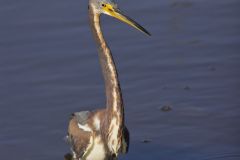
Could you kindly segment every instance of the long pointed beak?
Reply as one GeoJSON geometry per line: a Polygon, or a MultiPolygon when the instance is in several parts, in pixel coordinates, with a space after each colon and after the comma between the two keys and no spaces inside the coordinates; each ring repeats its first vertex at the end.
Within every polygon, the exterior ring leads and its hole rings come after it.
{"type": "Polygon", "coordinates": [[[151,35],[148,31],[135,21],[122,13],[119,9],[116,9],[109,4],[108,4],[104,6],[103,9],[105,14],[109,15],[118,19],[121,21],[122,21],[133,27],[142,32],[148,35],[148,36],[152,36],[151,35]]]}

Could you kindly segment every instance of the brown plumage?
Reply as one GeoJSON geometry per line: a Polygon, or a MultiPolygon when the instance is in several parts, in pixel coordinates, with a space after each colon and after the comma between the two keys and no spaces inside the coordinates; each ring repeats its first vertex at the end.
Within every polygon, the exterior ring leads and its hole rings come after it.
{"type": "Polygon", "coordinates": [[[100,17],[101,13],[104,13],[119,19],[125,22],[143,32],[149,34],[146,30],[134,21],[121,13],[116,4],[111,0],[89,0],[89,13],[90,23],[94,37],[96,41],[98,49],[100,62],[105,83],[106,99],[106,108],[99,110],[88,112],[90,111],[77,112],[72,115],[69,123],[67,139],[71,147],[73,155],[67,154],[64,159],[83,160],[115,160],[120,153],[127,153],[129,145],[129,132],[125,126],[124,119],[124,107],[121,90],[120,84],[118,79],[118,75],[114,61],[110,50],[102,34],[100,23],[100,17]]]}

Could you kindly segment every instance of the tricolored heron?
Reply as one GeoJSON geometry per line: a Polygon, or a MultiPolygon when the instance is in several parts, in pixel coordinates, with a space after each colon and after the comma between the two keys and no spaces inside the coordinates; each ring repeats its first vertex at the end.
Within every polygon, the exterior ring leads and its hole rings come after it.
{"type": "Polygon", "coordinates": [[[132,26],[146,34],[150,36],[150,33],[137,23],[122,13],[117,6],[117,4],[112,0],[89,0],[89,12],[90,22],[93,34],[96,41],[99,53],[100,62],[102,70],[105,83],[106,101],[106,108],[94,111],[89,111],[77,112],[73,114],[69,123],[67,139],[71,146],[72,151],[73,155],[72,159],[77,160],[111,160],[116,159],[120,153],[127,153],[129,145],[129,133],[124,123],[124,107],[120,85],[118,78],[118,74],[116,68],[111,52],[103,36],[100,25],[100,16],[102,13],[116,18],[132,26]]]}

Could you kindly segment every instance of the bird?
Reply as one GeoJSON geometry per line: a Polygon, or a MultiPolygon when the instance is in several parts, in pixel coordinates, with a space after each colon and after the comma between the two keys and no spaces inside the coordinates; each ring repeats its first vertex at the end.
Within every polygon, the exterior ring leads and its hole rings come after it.
{"type": "Polygon", "coordinates": [[[65,159],[80,160],[117,160],[120,154],[125,154],[128,152],[130,135],[125,123],[123,99],[117,70],[115,64],[111,51],[107,43],[104,38],[102,31],[100,18],[102,14],[108,15],[126,23],[149,36],[151,35],[148,31],[132,19],[125,15],[118,7],[114,0],[89,0],[88,11],[90,22],[90,26],[97,45],[99,58],[105,84],[106,104],[105,108],[92,111],[86,111],[76,112],[71,115],[68,127],[68,132],[66,138],[71,148],[72,154],[66,155],[65,159]]]}

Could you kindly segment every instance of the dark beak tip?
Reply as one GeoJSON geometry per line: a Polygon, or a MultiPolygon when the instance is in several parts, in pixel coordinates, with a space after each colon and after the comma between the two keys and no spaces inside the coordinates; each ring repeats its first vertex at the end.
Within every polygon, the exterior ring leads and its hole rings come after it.
{"type": "Polygon", "coordinates": [[[147,36],[151,37],[153,35],[151,33],[145,30],[144,32],[147,36]]]}

